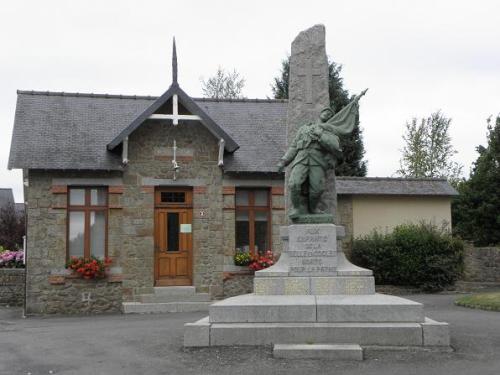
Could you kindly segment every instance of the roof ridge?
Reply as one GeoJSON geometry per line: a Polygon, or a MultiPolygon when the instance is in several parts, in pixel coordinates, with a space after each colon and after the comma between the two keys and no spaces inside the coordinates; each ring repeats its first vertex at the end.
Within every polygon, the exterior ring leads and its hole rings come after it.
{"type": "Polygon", "coordinates": [[[192,99],[196,101],[207,102],[246,102],[267,103],[287,103],[289,99],[276,99],[268,98],[264,99],[258,98],[250,99],[252,98],[238,98],[234,99],[216,98],[199,98],[193,97],[192,99]]]}
{"type": "Polygon", "coordinates": [[[107,94],[91,93],[69,92],[44,91],[29,90],[17,90],[17,94],[28,95],[56,96],[81,97],[104,98],[132,99],[147,99],[154,100],[158,98],[158,96],[138,95],[107,94]]]}
{"type": "Polygon", "coordinates": [[[433,177],[435,178],[429,177],[375,177],[371,177],[349,176],[336,176],[337,179],[350,180],[372,180],[399,181],[447,181],[447,179],[442,177],[433,177]]]}
{"type": "MultiPolygon", "coordinates": [[[[159,96],[145,95],[114,94],[88,93],[73,92],[51,91],[28,90],[17,90],[17,94],[26,95],[58,96],[75,97],[107,98],[114,99],[142,99],[155,100],[159,98],[159,96]]],[[[203,102],[245,102],[268,103],[287,103],[288,99],[273,99],[269,98],[263,99],[256,98],[254,99],[244,98],[234,99],[202,98],[192,97],[192,100],[203,102]]]]}

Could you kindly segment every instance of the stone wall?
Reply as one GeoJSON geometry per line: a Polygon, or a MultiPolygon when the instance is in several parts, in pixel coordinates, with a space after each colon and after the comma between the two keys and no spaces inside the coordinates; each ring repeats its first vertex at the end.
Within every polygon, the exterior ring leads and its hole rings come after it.
{"type": "Polygon", "coordinates": [[[487,282],[500,283],[500,247],[474,247],[470,244],[467,244],[465,248],[465,256],[464,260],[465,266],[464,281],[479,282],[487,282]]]}
{"type": "MultiPolygon", "coordinates": [[[[69,181],[76,185],[89,183],[97,185],[99,180],[107,184],[112,180],[120,179],[120,175],[116,173],[94,171],[87,172],[37,171],[30,170],[25,176],[28,180],[28,187],[25,187],[26,210],[28,227],[27,232],[27,248],[26,259],[27,263],[26,286],[27,290],[26,301],[26,314],[41,314],[50,312],[67,313],[72,313],[74,309],[66,310],[59,302],[61,293],[59,285],[52,285],[49,281],[49,276],[53,271],[64,269],[67,257],[66,239],[67,231],[67,185],[61,185],[62,181],[69,181]],[[54,304],[63,308],[60,312],[53,309],[54,304]]],[[[122,262],[121,211],[121,198],[120,189],[114,190],[110,187],[108,219],[108,254],[113,260],[114,265],[118,265],[122,262]]],[[[121,288],[121,284],[110,284],[102,283],[101,288],[108,288],[115,291],[109,291],[99,290],[100,294],[118,293],[121,288]]],[[[85,313],[108,311],[111,309],[91,304],[85,309],[85,313]],[[97,308],[94,312],[93,307],[97,308]]]]}
{"type": "Polygon", "coordinates": [[[100,280],[66,279],[65,283],[60,285],[51,285],[51,293],[43,293],[39,301],[42,307],[38,313],[45,314],[87,314],[116,313],[122,311],[122,288],[121,283],[110,283],[106,279],[100,280]]]}
{"type": "Polygon", "coordinates": [[[225,273],[223,286],[224,290],[224,298],[245,294],[252,293],[253,291],[253,282],[254,276],[253,272],[246,271],[248,272],[234,273],[225,273]]]}
{"type": "Polygon", "coordinates": [[[223,258],[223,212],[222,171],[218,164],[218,140],[198,122],[183,123],[175,127],[159,121],[147,121],[129,136],[129,163],[123,174],[124,187],[123,202],[123,229],[124,237],[122,249],[124,256],[123,270],[124,274],[124,300],[133,300],[138,294],[151,293],[154,283],[154,194],[156,186],[182,186],[193,187],[193,284],[199,292],[209,292],[214,297],[221,296],[223,280],[222,270],[223,258]],[[175,138],[177,148],[177,158],[180,168],[174,182],[171,161],[173,157],[172,147],[175,138]]]}
{"type": "Polygon", "coordinates": [[[25,270],[23,269],[15,269],[0,268],[0,305],[20,306],[23,304],[25,292],[25,282],[24,284],[25,270]]]}

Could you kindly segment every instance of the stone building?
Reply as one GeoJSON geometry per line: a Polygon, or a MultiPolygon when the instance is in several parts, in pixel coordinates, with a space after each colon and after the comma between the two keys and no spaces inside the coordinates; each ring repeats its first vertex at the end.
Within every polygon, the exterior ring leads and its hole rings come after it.
{"type": "MultiPolygon", "coordinates": [[[[27,313],[88,313],[120,311],[124,302],[143,302],[161,287],[191,286],[199,293],[214,298],[248,292],[252,282],[252,276],[246,268],[234,266],[234,250],[256,253],[268,250],[280,254],[279,227],[285,223],[284,175],[277,172],[276,164],[285,150],[287,100],[220,100],[191,98],[178,86],[175,65],[173,83],[161,97],[26,91],[18,91],[18,95],[9,167],[23,170],[27,220],[27,248],[26,305],[27,313]],[[51,276],[60,274],[70,256],[91,256],[111,258],[119,277],[93,281],[70,278],[56,282],[51,276]]],[[[421,220],[450,221],[450,201],[455,192],[444,180],[413,180],[344,177],[336,179],[339,198],[337,221],[347,227],[346,248],[353,236],[365,234],[375,227],[388,230],[399,222],[421,220]]]]}

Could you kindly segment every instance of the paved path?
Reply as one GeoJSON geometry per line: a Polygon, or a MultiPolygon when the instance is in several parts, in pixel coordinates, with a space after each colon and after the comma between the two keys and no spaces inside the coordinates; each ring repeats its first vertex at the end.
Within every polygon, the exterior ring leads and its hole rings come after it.
{"type": "Polygon", "coordinates": [[[468,309],[452,305],[456,295],[415,295],[410,298],[426,304],[426,315],[437,320],[447,321],[451,324],[452,346],[456,349],[453,353],[393,352],[369,352],[364,362],[334,362],[311,360],[280,360],[272,358],[270,348],[216,348],[183,350],[182,346],[183,324],[200,318],[205,314],[195,313],[156,315],[114,315],[91,317],[57,317],[20,319],[18,310],[0,308],[0,374],[86,374],[98,375],[117,374],[121,375],[178,374],[259,374],[313,375],[318,374],[428,374],[463,374],[500,375],[500,313],[468,309]]]}

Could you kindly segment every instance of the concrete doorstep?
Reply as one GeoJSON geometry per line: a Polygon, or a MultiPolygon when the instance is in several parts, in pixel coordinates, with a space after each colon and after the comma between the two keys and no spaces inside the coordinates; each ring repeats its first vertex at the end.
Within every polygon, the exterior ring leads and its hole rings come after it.
{"type": "Polygon", "coordinates": [[[359,361],[363,360],[363,351],[360,345],[354,344],[275,344],[273,348],[273,355],[275,358],[296,359],[317,359],[340,360],[351,360],[359,361]]]}

